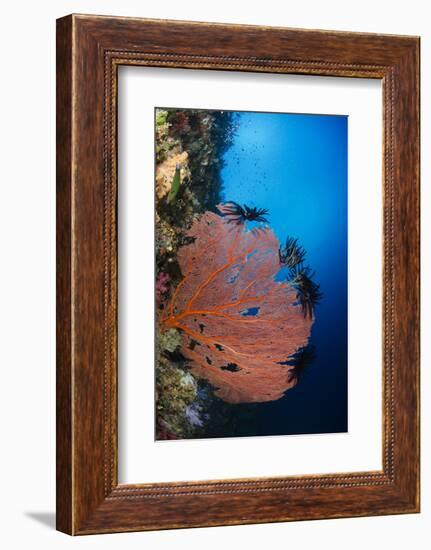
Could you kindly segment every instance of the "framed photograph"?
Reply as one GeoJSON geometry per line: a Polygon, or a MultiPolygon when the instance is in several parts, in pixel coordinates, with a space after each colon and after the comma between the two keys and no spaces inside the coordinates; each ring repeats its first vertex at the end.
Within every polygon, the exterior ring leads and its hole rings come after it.
{"type": "Polygon", "coordinates": [[[76,15],[57,20],[57,528],[69,535],[419,512],[419,37],[76,15]]]}

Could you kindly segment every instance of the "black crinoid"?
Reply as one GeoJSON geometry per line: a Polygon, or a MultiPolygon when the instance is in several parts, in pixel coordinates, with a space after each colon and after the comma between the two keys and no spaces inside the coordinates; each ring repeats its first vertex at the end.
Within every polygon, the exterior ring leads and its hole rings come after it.
{"type": "Polygon", "coordinates": [[[320,290],[320,285],[314,282],[313,278],[315,274],[309,267],[300,263],[290,269],[290,284],[296,289],[297,295],[297,299],[301,305],[304,317],[312,318],[315,306],[319,303],[323,295],[320,290]]]}
{"type": "Polygon", "coordinates": [[[291,285],[295,288],[297,295],[297,300],[301,305],[304,316],[311,318],[313,314],[315,306],[319,303],[322,297],[320,289],[320,285],[312,281],[315,274],[308,266],[304,265],[306,254],[305,249],[298,244],[298,239],[287,237],[286,242],[284,247],[280,246],[279,251],[279,258],[280,264],[288,269],[288,279],[291,285]]]}
{"type": "Polygon", "coordinates": [[[233,201],[229,201],[218,206],[221,213],[228,219],[228,223],[234,223],[239,226],[247,221],[251,221],[267,223],[268,221],[266,217],[269,213],[268,209],[252,207],[250,207],[245,204],[242,206],[233,201]]]}
{"type": "Polygon", "coordinates": [[[285,266],[289,268],[293,268],[298,265],[303,263],[306,253],[302,246],[298,245],[298,239],[287,237],[285,247],[280,246],[279,251],[279,255],[280,263],[285,266]]]}
{"type": "Polygon", "coordinates": [[[280,363],[280,364],[289,366],[288,382],[291,382],[295,378],[298,383],[305,369],[306,370],[316,359],[316,349],[314,345],[310,344],[297,350],[296,353],[291,356],[285,361],[280,363]]]}

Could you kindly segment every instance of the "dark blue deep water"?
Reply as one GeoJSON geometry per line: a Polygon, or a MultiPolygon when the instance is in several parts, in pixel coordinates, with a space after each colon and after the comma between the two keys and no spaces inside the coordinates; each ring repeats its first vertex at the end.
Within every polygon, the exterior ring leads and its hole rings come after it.
{"type": "Polygon", "coordinates": [[[258,113],[245,112],[236,114],[238,127],[233,143],[224,156],[225,165],[222,171],[224,201],[232,201],[269,210],[269,223],[282,244],[288,235],[297,238],[307,253],[307,262],[315,272],[314,280],[320,284],[323,297],[315,312],[316,318],[309,343],[315,348],[315,357],[309,366],[304,369],[297,385],[278,401],[267,403],[234,406],[230,412],[232,431],[229,435],[270,435],[339,432],[347,431],[347,182],[347,116],[258,113]]]}

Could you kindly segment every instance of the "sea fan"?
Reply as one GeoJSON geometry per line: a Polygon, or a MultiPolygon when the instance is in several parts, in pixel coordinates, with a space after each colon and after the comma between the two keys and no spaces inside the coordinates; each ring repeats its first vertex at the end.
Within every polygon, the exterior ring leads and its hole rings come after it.
{"type": "MultiPolygon", "coordinates": [[[[296,384],[296,380],[288,381],[286,377],[286,367],[279,362],[295,354],[298,349],[307,345],[313,318],[303,314],[303,307],[296,297],[299,291],[290,281],[277,281],[276,276],[280,270],[279,255],[279,242],[268,227],[257,232],[247,231],[243,225],[229,224],[226,218],[207,211],[194,222],[188,234],[190,244],[179,248],[178,259],[183,276],[161,316],[160,322],[164,329],[177,328],[183,333],[182,355],[187,361],[193,374],[209,381],[218,397],[230,403],[264,402],[279,399],[285,392],[296,384]]],[[[303,277],[294,283],[300,288],[304,287],[303,277]]]]}

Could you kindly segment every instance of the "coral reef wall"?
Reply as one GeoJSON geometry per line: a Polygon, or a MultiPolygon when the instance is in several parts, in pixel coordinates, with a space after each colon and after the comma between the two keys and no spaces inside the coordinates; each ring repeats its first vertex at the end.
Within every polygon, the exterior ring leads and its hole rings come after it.
{"type": "Polygon", "coordinates": [[[188,370],[186,359],[181,353],[182,339],[181,331],[173,327],[169,331],[161,330],[161,316],[169,300],[182,278],[178,257],[179,248],[189,243],[188,232],[199,215],[206,211],[214,211],[221,198],[222,188],[221,171],[224,153],[231,145],[235,132],[235,114],[230,112],[157,108],[155,112],[155,145],[156,163],[155,167],[156,231],[156,281],[155,285],[157,329],[156,336],[156,439],[169,439],[201,436],[205,420],[205,404],[211,391],[201,391],[198,382],[188,370]]]}

